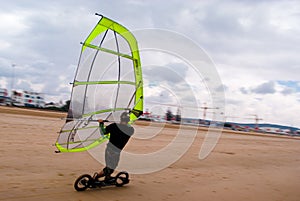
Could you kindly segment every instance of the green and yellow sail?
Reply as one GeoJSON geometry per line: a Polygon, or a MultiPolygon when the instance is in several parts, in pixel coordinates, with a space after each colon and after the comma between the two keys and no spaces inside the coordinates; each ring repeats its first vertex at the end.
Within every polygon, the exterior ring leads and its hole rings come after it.
{"type": "Polygon", "coordinates": [[[88,150],[102,143],[110,137],[101,134],[96,119],[103,119],[115,122],[119,121],[120,114],[127,110],[130,114],[131,124],[143,113],[143,84],[141,64],[137,42],[133,34],[123,26],[101,15],[101,18],[93,30],[82,44],[81,53],[72,88],[71,100],[66,123],[62,128],[56,143],[59,152],[76,152],[88,150]]]}

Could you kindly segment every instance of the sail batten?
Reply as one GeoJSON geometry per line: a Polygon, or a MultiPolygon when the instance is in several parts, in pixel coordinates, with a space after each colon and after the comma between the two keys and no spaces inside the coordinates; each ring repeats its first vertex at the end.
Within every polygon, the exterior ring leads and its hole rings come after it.
{"type": "Polygon", "coordinates": [[[123,84],[134,85],[137,83],[130,81],[126,81],[122,80],[124,81],[107,80],[108,81],[75,81],[74,84],[75,86],[80,85],[88,85],[103,84],[123,84]]]}
{"type": "Polygon", "coordinates": [[[105,48],[96,46],[97,45],[87,44],[83,43],[83,46],[89,47],[94,49],[103,51],[104,52],[112,54],[126,58],[132,60],[133,60],[135,59],[131,56],[130,55],[118,52],[105,48]]]}

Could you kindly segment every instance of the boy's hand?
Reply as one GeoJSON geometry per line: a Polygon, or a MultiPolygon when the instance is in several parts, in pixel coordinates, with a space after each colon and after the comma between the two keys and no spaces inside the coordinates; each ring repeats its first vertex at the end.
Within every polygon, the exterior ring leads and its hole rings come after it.
{"type": "Polygon", "coordinates": [[[102,119],[98,119],[99,124],[100,123],[103,123],[105,121],[102,119]]]}

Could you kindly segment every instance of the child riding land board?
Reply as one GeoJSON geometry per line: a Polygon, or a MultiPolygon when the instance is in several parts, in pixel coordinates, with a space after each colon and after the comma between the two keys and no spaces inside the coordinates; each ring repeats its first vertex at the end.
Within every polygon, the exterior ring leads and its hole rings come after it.
{"type": "MultiPolygon", "coordinates": [[[[57,153],[86,151],[95,147],[103,143],[109,139],[109,135],[103,135],[100,130],[97,119],[107,120],[113,122],[117,119],[120,119],[120,115],[125,111],[129,113],[130,124],[134,123],[143,112],[143,81],[141,63],[139,53],[138,44],[133,34],[126,28],[120,24],[97,13],[101,18],[87,38],[82,44],[81,52],[75,77],[72,86],[72,91],[67,118],[65,123],[59,133],[58,139],[55,144],[58,149],[57,153]]],[[[122,186],[129,183],[129,176],[127,172],[121,172],[108,180],[98,180],[87,174],[80,176],[75,182],[74,186],[77,191],[83,191],[89,188],[93,188],[107,186],[122,186]]]]}

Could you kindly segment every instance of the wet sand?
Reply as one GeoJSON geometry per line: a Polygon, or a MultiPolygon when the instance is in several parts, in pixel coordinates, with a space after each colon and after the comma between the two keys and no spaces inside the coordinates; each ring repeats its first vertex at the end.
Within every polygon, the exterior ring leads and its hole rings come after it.
{"type": "MultiPolygon", "coordinates": [[[[200,161],[198,154],[206,133],[205,129],[200,129],[195,140],[190,148],[178,161],[161,171],[145,174],[130,174],[130,184],[121,188],[111,187],[89,190],[82,192],[76,192],[73,187],[73,183],[78,176],[85,173],[91,174],[102,167],[88,152],[74,153],[53,153],[57,149],[53,146],[57,137],[57,133],[64,122],[60,118],[66,115],[62,113],[14,109],[6,107],[0,107],[0,156],[1,160],[0,167],[0,200],[12,201],[63,200],[77,201],[84,200],[117,200],[122,201],[153,200],[178,200],[200,201],[216,200],[232,201],[236,200],[275,201],[298,201],[300,197],[300,139],[295,137],[279,137],[272,135],[266,136],[259,134],[234,133],[227,131],[223,133],[216,147],[206,159],[200,161]]],[[[159,136],[147,140],[131,139],[126,148],[127,151],[146,153],[164,146],[173,138],[178,128],[174,126],[167,126],[160,131],[159,136]]],[[[158,127],[139,123],[135,125],[137,132],[150,132],[158,127]]]]}

